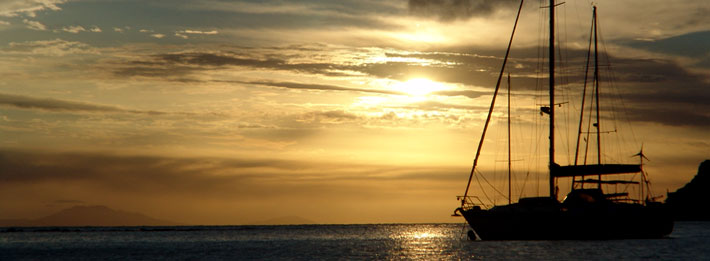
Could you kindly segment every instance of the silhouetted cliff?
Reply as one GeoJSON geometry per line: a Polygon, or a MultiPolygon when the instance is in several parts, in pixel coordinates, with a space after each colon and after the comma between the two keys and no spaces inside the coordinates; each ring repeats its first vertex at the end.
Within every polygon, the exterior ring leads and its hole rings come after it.
{"type": "Polygon", "coordinates": [[[666,202],[667,206],[672,210],[676,220],[710,220],[710,160],[706,160],[700,164],[697,175],[688,183],[683,187],[674,192],[669,193],[666,202]]]}

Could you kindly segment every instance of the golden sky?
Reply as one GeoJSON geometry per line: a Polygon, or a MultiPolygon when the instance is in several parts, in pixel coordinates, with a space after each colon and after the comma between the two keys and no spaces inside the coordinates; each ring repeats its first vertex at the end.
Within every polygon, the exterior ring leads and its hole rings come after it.
{"type": "MultiPolygon", "coordinates": [[[[75,205],[102,205],[186,224],[242,224],[283,216],[298,216],[323,223],[461,222],[450,216],[465,185],[517,8],[518,1],[382,0],[231,1],[53,0],[11,0],[0,3],[0,202],[0,218],[36,218],[75,205]]],[[[650,160],[646,166],[657,194],[673,191],[691,179],[701,161],[710,157],[710,27],[710,2],[703,0],[665,1],[634,0],[624,1],[598,0],[597,5],[604,49],[606,79],[614,79],[608,99],[622,112],[602,121],[603,130],[616,132],[603,136],[605,142],[604,163],[637,162],[631,156],[642,147],[650,160]]],[[[513,46],[508,72],[512,75],[515,165],[529,170],[516,173],[514,197],[546,194],[545,173],[547,144],[545,118],[537,109],[545,101],[544,66],[540,67],[538,43],[545,43],[545,2],[527,1],[513,46]]],[[[591,19],[591,1],[569,1],[558,7],[559,33],[565,65],[560,71],[562,111],[570,110],[557,121],[561,133],[576,125],[577,108],[591,19]]],[[[493,183],[503,179],[505,101],[500,99],[480,168],[493,183]]],[[[557,162],[567,164],[574,150],[573,135],[559,134],[557,162]]],[[[487,196],[502,204],[504,198],[489,191],[487,196]]],[[[483,196],[474,185],[473,195],[483,196]]]]}

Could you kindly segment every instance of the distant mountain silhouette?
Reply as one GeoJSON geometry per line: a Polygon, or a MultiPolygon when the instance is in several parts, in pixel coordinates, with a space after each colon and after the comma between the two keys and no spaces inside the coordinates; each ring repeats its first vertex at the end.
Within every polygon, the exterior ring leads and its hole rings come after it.
{"type": "Polygon", "coordinates": [[[710,208],[707,207],[710,200],[710,170],[710,160],[706,160],[700,164],[697,175],[688,183],[683,187],[674,192],[668,193],[666,204],[673,212],[676,220],[710,220],[710,208]]]}
{"type": "Polygon", "coordinates": [[[250,223],[250,225],[295,225],[312,224],[316,224],[316,222],[308,219],[296,216],[286,216],[282,217],[279,217],[260,221],[256,222],[250,223]]]}
{"type": "Polygon", "coordinates": [[[0,220],[0,226],[6,227],[15,226],[19,227],[50,226],[171,226],[180,224],[168,221],[161,220],[149,217],[139,213],[114,210],[105,206],[76,206],[62,210],[54,214],[42,218],[31,220],[25,219],[0,220]]]}

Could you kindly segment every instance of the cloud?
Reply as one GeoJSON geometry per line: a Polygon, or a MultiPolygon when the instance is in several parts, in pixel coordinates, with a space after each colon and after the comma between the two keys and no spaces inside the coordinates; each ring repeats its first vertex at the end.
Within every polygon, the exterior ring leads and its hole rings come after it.
{"type": "Polygon", "coordinates": [[[464,105],[452,104],[434,101],[426,101],[422,102],[416,103],[408,106],[403,106],[401,107],[406,108],[420,110],[427,110],[436,111],[452,109],[469,110],[476,110],[483,111],[488,110],[488,106],[480,106],[464,105]]]}
{"type": "Polygon", "coordinates": [[[710,68],[710,67],[702,63],[710,58],[710,51],[705,47],[710,46],[710,31],[701,31],[699,32],[694,32],[671,37],[649,41],[635,40],[620,41],[621,44],[640,49],[648,50],[657,53],[668,54],[677,56],[681,56],[697,60],[698,62],[692,65],[706,68],[710,68]]]}
{"type": "Polygon", "coordinates": [[[99,54],[98,50],[84,43],[59,39],[52,40],[47,40],[23,42],[10,42],[8,48],[4,48],[3,51],[14,53],[35,54],[51,56],[63,56],[73,54],[99,54]]]}
{"type": "Polygon", "coordinates": [[[189,29],[187,30],[178,31],[175,33],[184,34],[195,34],[210,35],[214,35],[218,34],[218,31],[214,30],[210,31],[190,30],[189,29]]]}
{"type": "Polygon", "coordinates": [[[263,32],[268,28],[282,28],[292,31],[301,28],[373,28],[383,29],[400,27],[391,21],[406,15],[405,11],[400,4],[396,4],[390,1],[354,0],[343,0],[339,1],[263,1],[254,2],[236,1],[212,1],[191,3],[190,8],[194,10],[207,10],[225,13],[232,28],[241,28],[256,29],[263,32]],[[258,23],[254,18],[259,19],[258,23]]]}
{"type": "Polygon", "coordinates": [[[350,113],[343,110],[333,110],[329,111],[323,111],[309,112],[304,114],[299,117],[298,121],[308,122],[311,123],[316,122],[322,124],[334,124],[348,122],[353,122],[362,120],[363,118],[353,113],[350,113]]]}
{"type": "Polygon", "coordinates": [[[450,96],[462,96],[474,99],[490,93],[488,93],[468,90],[464,90],[460,91],[437,91],[432,93],[433,95],[450,96]]]}
{"type": "Polygon", "coordinates": [[[73,112],[103,112],[126,113],[149,114],[155,115],[162,114],[166,114],[165,112],[155,111],[148,111],[125,109],[120,107],[105,105],[82,102],[64,100],[48,98],[39,98],[21,95],[7,94],[0,93],[0,105],[26,109],[39,109],[49,111],[62,112],[66,111],[73,112]]]}
{"type": "Polygon", "coordinates": [[[644,108],[635,108],[630,111],[631,115],[629,115],[631,119],[635,121],[659,123],[669,126],[674,126],[695,127],[706,128],[710,127],[710,114],[707,110],[701,111],[696,111],[685,108],[681,109],[677,108],[662,106],[664,107],[644,108]]]}
{"type": "MultiPolygon", "coordinates": [[[[311,58],[316,53],[322,53],[325,47],[299,49],[298,47],[266,50],[232,50],[228,51],[172,53],[149,56],[147,60],[125,63],[113,73],[122,76],[160,77],[172,80],[202,82],[227,82],[293,89],[344,91],[389,94],[400,94],[392,91],[313,83],[261,80],[231,80],[190,78],[197,72],[212,70],[229,70],[231,66],[248,68],[254,70],[275,70],[340,77],[355,77],[370,76],[383,79],[406,80],[414,76],[428,78],[435,81],[452,83],[490,89],[494,87],[503,51],[485,50],[480,54],[438,51],[424,52],[398,52],[388,49],[383,63],[365,59],[346,63],[339,63],[337,58],[315,60],[311,58]]],[[[692,73],[670,60],[614,57],[607,53],[601,53],[600,57],[608,57],[613,61],[615,85],[624,86],[619,90],[630,103],[627,107],[634,120],[649,121],[669,125],[682,123],[686,126],[705,126],[704,114],[697,111],[709,111],[710,88],[701,75],[692,73]],[[654,113],[640,117],[647,112],[650,103],[661,108],[683,108],[674,112],[675,120],[663,113],[654,113]]],[[[540,75],[537,69],[537,51],[534,47],[515,51],[510,60],[510,71],[517,90],[525,95],[531,95],[544,75],[540,75]]],[[[460,96],[475,99],[487,94],[485,90],[464,90],[433,91],[432,95],[447,96],[460,96]]],[[[571,58],[567,62],[568,68],[584,68],[586,50],[569,49],[566,53],[571,58]]],[[[565,74],[567,87],[575,91],[582,82],[583,70],[567,70],[565,74]]],[[[473,109],[454,105],[425,104],[411,109],[432,110],[451,108],[456,109],[473,109]]]]}
{"type": "Polygon", "coordinates": [[[409,11],[411,15],[436,18],[442,21],[449,21],[461,19],[467,19],[472,17],[487,16],[495,12],[497,8],[513,6],[520,2],[517,0],[409,0],[408,5],[409,11]]]}
{"type": "Polygon", "coordinates": [[[121,33],[125,32],[125,29],[123,28],[115,27],[113,28],[114,32],[118,32],[121,33]]]}
{"type": "MultiPolygon", "coordinates": [[[[70,26],[66,27],[63,27],[62,29],[63,31],[76,34],[83,31],[87,31],[86,30],[84,27],[80,26],[70,26]]],[[[99,30],[100,32],[100,29],[99,30]]]]}
{"type": "Polygon", "coordinates": [[[23,0],[4,0],[0,2],[0,16],[8,16],[6,17],[17,16],[23,14],[30,17],[34,17],[36,12],[44,10],[50,10],[57,11],[62,9],[58,5],[66,2],[66,0],[35,0],[31,1],[23,0]]]}
{"type": "Polygon", "coordinates": [[[102,29],[101,28],[97,26],[94,26],[88,30],[91,32],[94,32],[99,33],[97,32],[102,32],[102,29]]]}
{"type": "Polygon", "coordinates": [[[348,91],[368,93],[387,94],[404,95],[404,93],[393,91],[372,89],[358,88],[345,87],[332,85],[314,84],[307,84],[291,82],[282,82],[260,81],[242,81],[241,83],[252,84],[284,88],[295,89],[321,90],[342,91],[348,91]]]}
{"type": "Polygon", "coordinates": [[[37,21],[33,21],[25,19],[23,19],[23,21],[27,26],[27,28],[34,30],[43,31],[47,30],[47,27],[43,24],[37,21]]]}
{"type": "Polygon", "coordinates": [[[218,34],[218,31],[214,30],[208,31],[192,30],[188,29],[187,30],[183,30],[177,31],[173,34],[177,37],[185,39],[189,39],[191,34],[192,35],[214,35],[218,34]]]}
{"type": "Polygon", "coordinates": [[[145,61],[134,61],[126,63],[125,67],[117,69],[115,73],[122,76],[180,76],[180,79],[185,79],[186,73],[228,66],[239,66],[260,69],[284,70],[327,75],[332,76],[341,76],[348,75],[339,71],[353,70],[356,66],[326,63],[291,63],[286,60],[272,57],[260,59],[229,53],[190,52],[192,53],[183,53],[161,54],[150,56],[151,60],[145,61]]]}
{"type": "MultiPolygon", "coordinates": [[[[238,224],[244,220],[261,218],[277,207],[282,211],[304,216],[317,215],[322,222],[340,223],[419,220],[411,215],[400,217],[391,213],[412,212],[401,204],[409,199],[423,197],[431,199],[417,202],[415,209],[440,207],[442,201],[450,203],[450,191],[458,186],[464,169],[437,167],[408,167],[326,162],[322,160],[284,160],[272,158],[218,157],[180,157],[112,154],[95,152],[54,152],[0,149],[0,195],[6,198],[14,194],[24,210],[46,208],[47,201],[59,205],[79,201],[145,210],[173,219],[184,220],[199,224],[238,224]],[[382,207],[396,210],[389,214],[381,213],[382,207]]],[[[14,215],[6,204],[2,209],[5,215],[14,215]]]]}
{"type": "Polygon", "coordinates": [[[163,34],[158,33],[154,34],[149,35],[154,38],[160,39],[165,37],[165,35],[163,34]]]}
{"type": "Polygon", "coordinates": [[[4,167],[0,175],[0,186],[22,183],[46,183],[63,184],[82,181],[124,192],[139,191],[143,193],[153,194],[166,192],[173,193],[199,192],[208,194],[216,192],[244,198],[286,196],[297,190],[301,193],[308,193],[308,188],[315,184],[329,183],[334,184],[340,181],[426,180],[431,181],[452,178],[445,174],[429,175],[421,175],[422,172],[436,171],[436,168],[412,168],[389,166],[331,163],[322,161],[314,162],[303,160],[286,160],[270,158],[174,157],[139,155],[121,155],[101,153],[54,152],[1,149],[0,154],[0,166],[4,167]],[[263,190],[268,187],[273,187],[291,188],[286,191],[263,190]]]}

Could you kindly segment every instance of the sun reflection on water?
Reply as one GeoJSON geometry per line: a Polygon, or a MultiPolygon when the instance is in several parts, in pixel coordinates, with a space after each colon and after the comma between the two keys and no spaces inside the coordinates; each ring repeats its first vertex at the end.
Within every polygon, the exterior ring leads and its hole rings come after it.
{"type": "Polygon", "coordinates": [[[427,232],[422,232],[424,233],[418,233],[414,235],[414,238],[418,239],[427,238],[433,237],[433,235],[427,232]]]}
{"type": "Polygon", "coordinates": [[[452,238],[456,238],[451,229],[445,226],[435,225],[403,225],[390,227],[389,235],[389,239],[386,245],[388,249],[386,258],[395,259],[414,259],[418,260],[423,259],[429,260],[433,257],[440,258],[445,258],[454,254],[451,250],[452,238]]]}

